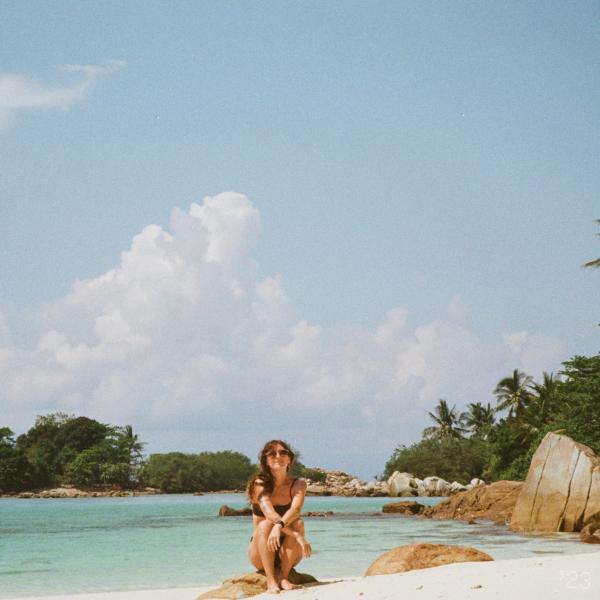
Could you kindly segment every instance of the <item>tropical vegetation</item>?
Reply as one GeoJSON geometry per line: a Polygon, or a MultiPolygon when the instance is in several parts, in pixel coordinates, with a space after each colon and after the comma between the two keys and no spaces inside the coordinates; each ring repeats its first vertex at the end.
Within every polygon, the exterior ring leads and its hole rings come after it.
{"type": "Polygon", "coordinates": [[[493,392],[496,398],[495,407],[488,402],[468,403],[466,412],[459,412],[454,405],[451,409],[446,400],[440,399],[429,416],[433,424],[425,429],[421,440],[409,446],[399,445],[385,465],[383,477],[389,477],[395,470],[412,473],[419,478],[434,474],[448,480],[467,481],[475,477],[491,481],[502,479],[523,479],[526,475],[532,455],[546,433],[550,431],[560,431],[600,453],[600,354],[591,357],[577,356],[563,363],[563,369],[557,374],[543,373],[542,380],[537,382],[530,376],[518,370],[499,381],[493,392]]]}

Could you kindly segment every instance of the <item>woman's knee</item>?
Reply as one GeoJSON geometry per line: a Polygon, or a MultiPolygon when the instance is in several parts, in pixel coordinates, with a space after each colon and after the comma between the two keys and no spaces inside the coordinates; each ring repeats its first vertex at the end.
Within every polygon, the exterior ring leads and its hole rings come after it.
{"type": "Polygon", "coordinates": [[[264,536],[268,536],[269,535],[274,524],[266,519],[260,522],[259,522],[256,528],[256,534],[264,536]]]}

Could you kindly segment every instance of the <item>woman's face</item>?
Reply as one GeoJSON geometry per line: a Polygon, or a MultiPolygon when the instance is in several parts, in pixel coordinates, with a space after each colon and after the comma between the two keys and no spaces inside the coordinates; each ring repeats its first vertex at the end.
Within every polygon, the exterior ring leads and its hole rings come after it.
{"type": "Polygon", "coordinates": [[[287,470],[291,463],[289,452],[286,448],[279,444],[275,444],[267,453],[267,464],[271,470],[287,470]]]}

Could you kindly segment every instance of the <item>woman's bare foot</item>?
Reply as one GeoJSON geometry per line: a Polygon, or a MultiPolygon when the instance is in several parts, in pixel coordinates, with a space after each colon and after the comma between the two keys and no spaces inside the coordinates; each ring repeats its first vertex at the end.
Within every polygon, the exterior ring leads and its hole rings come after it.
{"type": "Polygon", "coordinates": [[[279,594],[281,590],[278,583],[275,581],[267,582],[267,583],[267,593],[274,594],[279,594]]]}
{"type": "Polygon", "coordinates": [[[280,582],[281,589],[286,590],[292,590],[301,588],[302,586],[296,584],[292,584],[288,579],[282,579],[280,582]]]}

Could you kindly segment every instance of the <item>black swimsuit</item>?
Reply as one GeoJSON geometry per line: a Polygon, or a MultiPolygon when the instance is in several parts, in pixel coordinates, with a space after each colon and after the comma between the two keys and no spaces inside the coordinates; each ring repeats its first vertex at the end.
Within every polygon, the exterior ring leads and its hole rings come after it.
{"type": "MultiPolygon", "coordinates": [[[[296,480],[295,478],[290,485],[290,502],[284,505],[273,505],[274,510],[282,517],[291,507],[292,501],[293,499],[292,490],[296,480]]],[[[265,516],[259,505],[260,504],[252,503],[252,511],[253,515],[260,517],[265,518],[265,516]]]]}
{"type": "MultiPolygon", "coordinates": [[[[293,497],[292,492],[293,487],[295,483],[296,479],[294,479],[290,486],[290,503],[283,505],[273,505],[274,510],[282,517],[291,507],[293,497]]],[[[265,518],[265,516],[259,505],[260,504],[252,503],[252,514],[259,517],[265,518]]],[[[275,558],[275,567],[278,568],[280,567],[280,558],[279,553],[276,553],[275,558]]],[[[280,538],[280,544],[282,544],[286,534],[281,533],[280,538]]],[[[253,536],[249,539],[252,543],[253,536]]]]}

